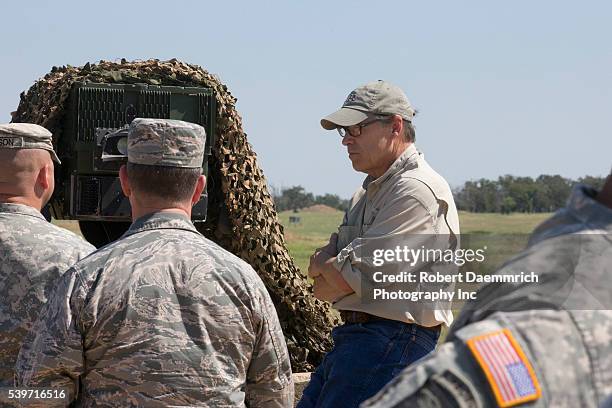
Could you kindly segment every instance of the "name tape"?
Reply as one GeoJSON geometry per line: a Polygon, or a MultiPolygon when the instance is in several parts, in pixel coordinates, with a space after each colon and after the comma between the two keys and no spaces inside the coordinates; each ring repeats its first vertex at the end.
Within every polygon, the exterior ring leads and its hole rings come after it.
{"type": "Polygon", "coordinates": [[[19,137],[0,137],[0,147],[7,148],[14,148],[23,147],[23,138],[19,137]]]}

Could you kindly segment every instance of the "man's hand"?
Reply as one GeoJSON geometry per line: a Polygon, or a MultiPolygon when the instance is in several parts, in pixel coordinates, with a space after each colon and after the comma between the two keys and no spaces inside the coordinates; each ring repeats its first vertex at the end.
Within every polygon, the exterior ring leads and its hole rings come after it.
{"type": "Polygon", "coordinates": [[[308,276],[313,279],[320,276],[323,270],[323,267],[327,261],[333,258],[333,256],[323,251],[318,250],[310,257],[310,261],[308,269],[308,276]]]}
{"type": "Polygon", "coordinates": [[[314,294],[318,299],[326,301],[333,301],[341,297],[354,292],[333,264],[335,260],[337,237],[335,233],[331,235],[328,245],[321,248],[317,249],[310,259],[310,264],[308,270],[308,276],[314,279],[314,294]]]}
{"type": "Polygon", "coordinates": [[[337,240],[338,236],[337,233],[332,233],[329,240],[328,244],[320,248],[317,248],[314,253],[310,258],[310,262],[308,270],[308,276],[314,279],[321,274],[321,269],[319,266],[326,263],[329,259],[335,257],[337,254],[337,240]]]}
{"type": "Polygon", "coordinates": [[[335,256],[338,254],[337,247],[338,234],[333,232],[330,236],[329,241],[327,245],[318,249],[317,251],[322,251],[327,253],[331,255],[331,256],[335,256]]]}
{"type": "Polygon", "coordinates": [[[335,288],[328,283],[323,276],[319,276],[314,278],[313,292],[315,297],[320,300],[332,302],[337,299],[343,295],[335,288]]]}

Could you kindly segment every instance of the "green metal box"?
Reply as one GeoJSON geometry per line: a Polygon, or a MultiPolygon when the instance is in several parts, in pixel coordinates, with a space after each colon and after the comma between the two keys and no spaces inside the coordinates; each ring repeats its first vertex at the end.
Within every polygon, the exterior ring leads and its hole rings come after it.
{"type": "MultiPolygon", "coordinates": [[[[130,221],[130,204],[121,191],[118,178],[119,161],[101,161],[102,147],[102,137],[107,133],[126,127],[135,118],[161,118],[181,120],[199,124],[205,128],[207,137],[203,165],[204,174],[208,175],[208,161],[214,141],[215,129],[216,102],[212,89],[195,87],[157,86],[145,84],[108,84],[83,82],[73,85],[69,98],[69,108],[57,149],[61,162],[61,173],[57,178],[60,185],[56,186],[56,193],[51,201],[51,211],[54,218],[95,221],[130,221]]],[[[193,209],[192,220],[203,221],[206,217],[207,193],[204,192],[201,199],[193,209]]]]}

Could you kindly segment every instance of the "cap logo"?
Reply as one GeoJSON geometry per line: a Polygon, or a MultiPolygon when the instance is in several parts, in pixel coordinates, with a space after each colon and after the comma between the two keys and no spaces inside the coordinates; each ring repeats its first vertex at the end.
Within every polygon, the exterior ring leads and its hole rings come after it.
{"type": "Polygon", "coordinates": [[[345,101],[343,105],[344,106],[349,104],[353,102],[357,99],[357,95],[356,91],[352,91],[348,96],[345,101]]]}
{"type": "Polygon", "coordinates": [[[7,147],[11,148],[18,147],[23,147],[23,138],[17,137],[0,137],[0,147],[7,147]]]}

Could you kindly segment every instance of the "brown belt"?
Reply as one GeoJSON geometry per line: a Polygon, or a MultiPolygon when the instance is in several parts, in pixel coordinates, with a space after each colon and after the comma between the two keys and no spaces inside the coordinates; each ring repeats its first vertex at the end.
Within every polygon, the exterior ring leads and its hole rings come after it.
{"type": "MultiPolygon", "coordinates": [[[[364,312],[356,311],[341,310],[340,315],[342,319],[345,323],[365,323],[384,320],[397,321],[369,314],[364,312]]],[[[419,326],[420,327],[427,330],[437,331],[441,329],[441,325],[431,327],[419,326]]]]}

